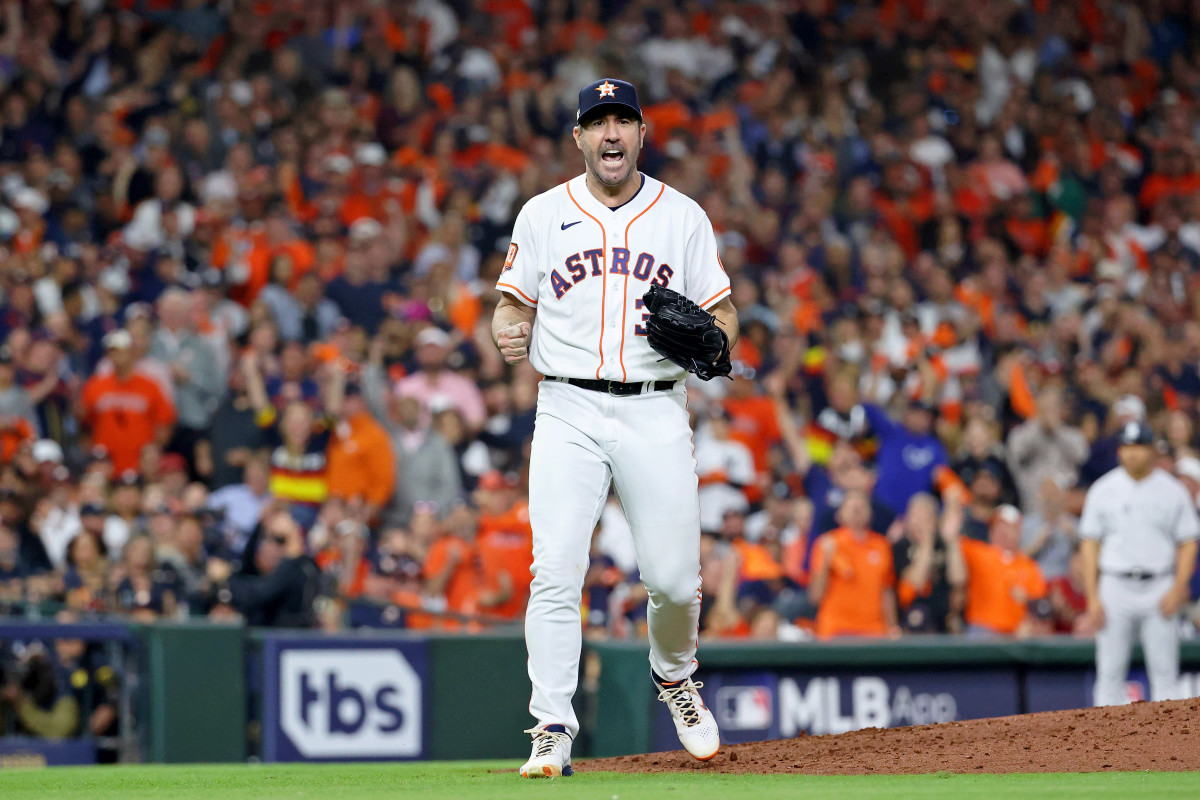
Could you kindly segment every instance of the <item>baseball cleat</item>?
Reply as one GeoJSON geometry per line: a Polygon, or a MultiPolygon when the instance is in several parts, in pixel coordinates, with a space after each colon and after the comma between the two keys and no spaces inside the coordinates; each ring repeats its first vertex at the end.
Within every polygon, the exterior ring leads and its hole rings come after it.
{"type": "Polygon", "coordinates": [[[520,769],[521,778],[529,778],[571,776],[573,772],[571,765],[571,750],[572,740],[564,725],[555,724],[526,730],[533,737],[531,757],[520,769]]]}
{"type": "Polygon", "coordinates": [[[674,682],[661,682],[652,676],[655,687],[659,690],[658,699],[667,705],[681,743],[690,755],[701,761],[707,761],[718,755],[720,744],[719,731],[714,715],[705,705],[698,690],[704,685],[689,678],[674,682]]]}

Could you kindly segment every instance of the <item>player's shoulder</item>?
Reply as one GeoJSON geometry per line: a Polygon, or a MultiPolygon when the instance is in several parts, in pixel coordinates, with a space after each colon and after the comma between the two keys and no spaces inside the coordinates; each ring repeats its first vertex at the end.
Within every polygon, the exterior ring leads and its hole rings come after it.
{"type": "Polygon", "coordinates": [[[567,190],[568,182],[559,184],[528,199],[522,207],[522,213],[536,218],[545,213],[551,213],[563,204],[571,203],[567,190]]]}
{"type": "Polygon", "coordinates": [[[1183,483],[1176,477],[1169,472],[1160,468],[1156,468],[1152,474],[1154,488],[1159,491],[1170,494],[1182,494],[1186,495],[1187,490],[1183,483]]]}
{"type": "Polygon", "coordinates": [[[1104,498],[1107,492],[1117,490],[1129,484],[1129,479],[1127,474],[1122,467],[1118,466],[1110,470],[1095,481],[1091,486],[1088,493],[1098,498],[1104,498]]]}

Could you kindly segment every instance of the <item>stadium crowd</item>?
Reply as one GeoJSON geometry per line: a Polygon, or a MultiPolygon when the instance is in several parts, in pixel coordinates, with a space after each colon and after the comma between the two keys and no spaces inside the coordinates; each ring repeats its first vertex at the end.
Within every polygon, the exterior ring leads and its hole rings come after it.
{"type": "MultiPolygon", "coordinates": [[[[743,326],[733,380],[689,385],[701,495],[705,635],[775,639],[940,632],[999,637],[1072,632],[1083,606],[1074,526],[1087,485],[1117,464],[1114,432],[1124,420],[1147,419],[1161,437],[1161,465],[1200,492],[1196,414],[1200,388],[1200,14],[1180,0],[867,1],[338,0],[239,2],[202,0],[5,0],[0,8],[0,609],[14,615],[243,618],[250,624],[337,627],[367,625],[466,630],[519,621],[529,583],[530,537],[523,499],[539,375],[502,364],[488,330],[512,220],[524,200],[577,174],[582,163],[569,135],[578,87],[607,74],[639,85],[648,130],[641,168],[700,201],[715,227],[743,326]]],[[[643,632],[645,599],[620,505],[612,497],[598,525],[584,596],[589,636],[631,637],[643,632]]]]}

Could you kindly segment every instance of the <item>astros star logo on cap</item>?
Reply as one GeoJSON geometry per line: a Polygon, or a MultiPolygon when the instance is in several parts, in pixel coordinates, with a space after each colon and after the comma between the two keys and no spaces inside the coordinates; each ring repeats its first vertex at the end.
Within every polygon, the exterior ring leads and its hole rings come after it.
{"type": "Polygon", "coordinates": [[[617,87],[606,80],[604,83],[596,87],[600,97],[610,96],[611,97],[615,97],[615,90],[617,87]]]}

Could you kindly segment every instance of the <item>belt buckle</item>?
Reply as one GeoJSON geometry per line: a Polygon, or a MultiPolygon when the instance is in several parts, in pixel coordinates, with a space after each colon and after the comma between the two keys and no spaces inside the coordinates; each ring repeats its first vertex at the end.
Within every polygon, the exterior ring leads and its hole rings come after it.
{"type": "Polygon", "coordinates": [[[633,392],[624,387],[618,382],[609,380],[607,390],[610,396],[619,397],[629,396],[635,392],[633,392]]]}
{"type": "Polygon", "coordinates": [[[1149,573],[1140,569],[1134,569],[1129,572],[1129,576],[1133,579],[1139,581],[1143,581],[1150,577],[1149,573]]]}

